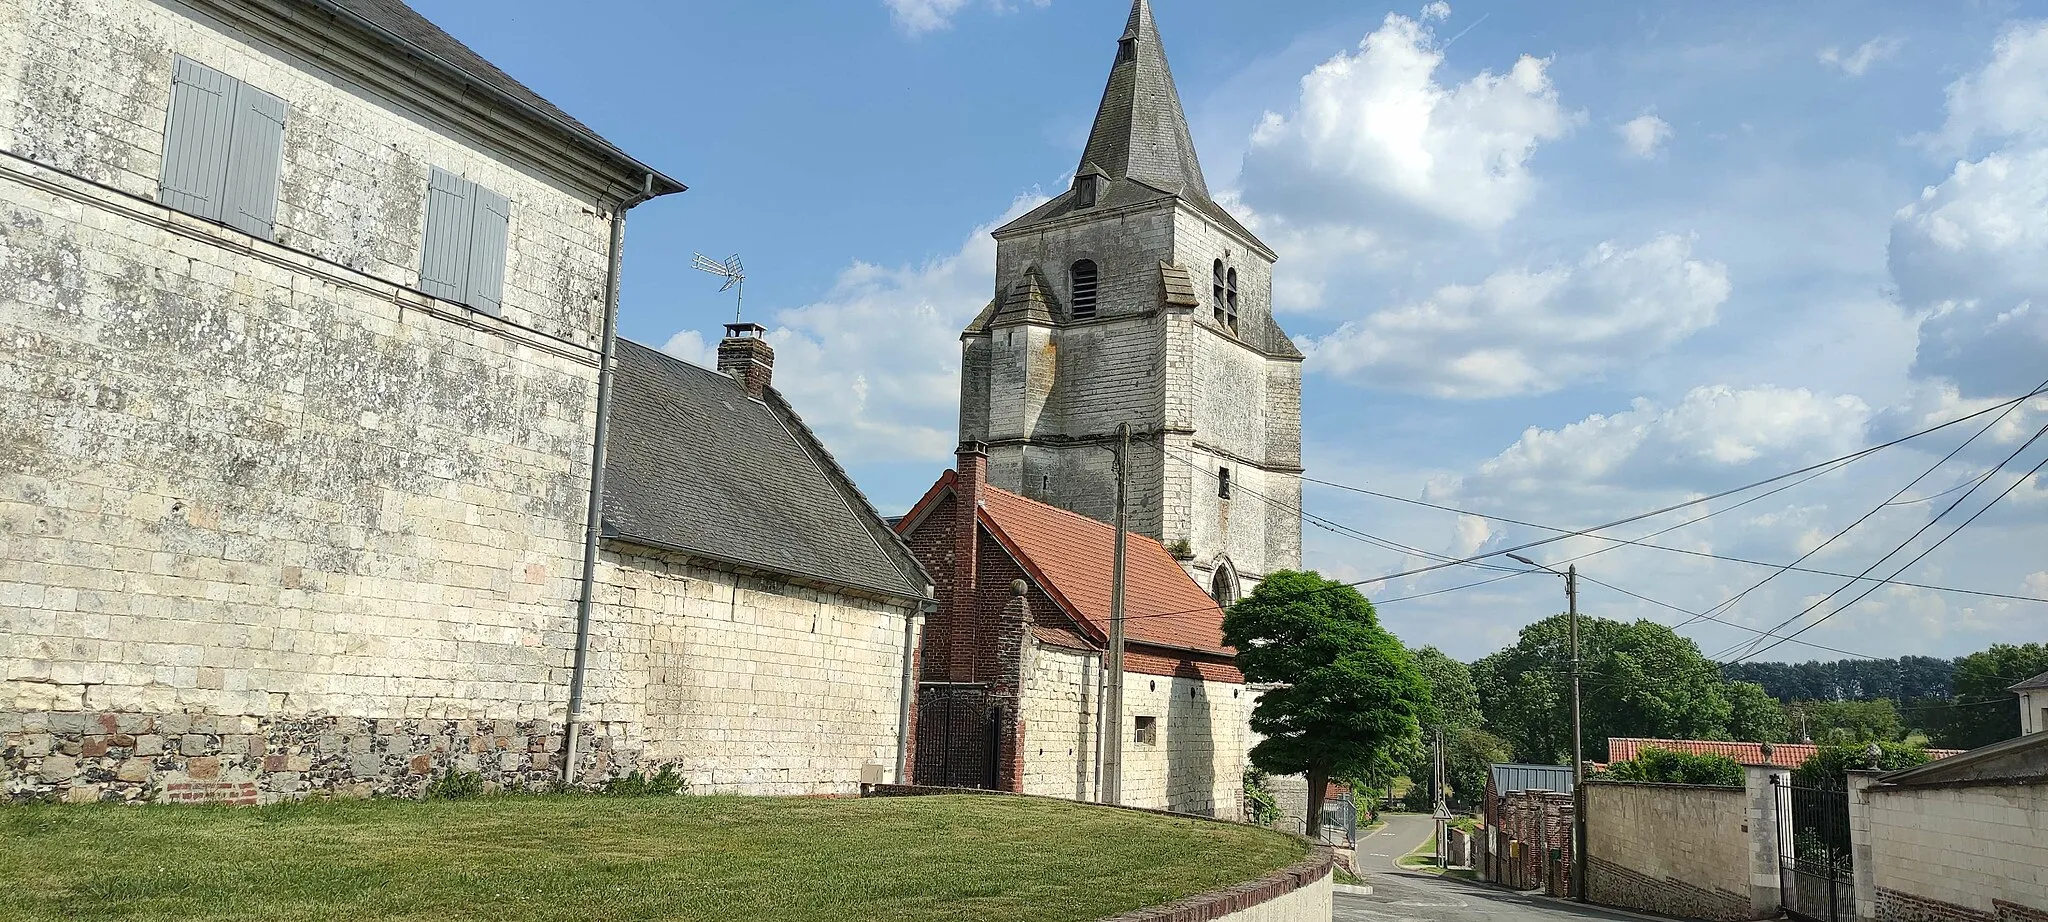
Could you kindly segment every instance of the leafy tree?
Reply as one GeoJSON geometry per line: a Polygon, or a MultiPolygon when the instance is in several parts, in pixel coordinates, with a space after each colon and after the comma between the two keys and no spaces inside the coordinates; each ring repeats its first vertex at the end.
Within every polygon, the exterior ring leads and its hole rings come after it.
{"type": "MultiPolygon", "coordinates": [[[[1867,752],[1871,743],[1822,746],[1793,772],[1794,783],[1802,786],[1844,788],[1846,784],[1848,770],[1873,768],[1867,752]]],[[[1924,747],[1892,742],[1877,742],[1881,752],[1875,769],[1889,771],[1913,767],[1930,761],[1924,747]]]]}
{"type": "Polygon", "coordinates": [[[1309,790],[1308,835],[1318,836],[1323,796],[1328,779],[1367,773],[1417,743],[1419,717],[1429,706],[1429,688],[1403,645],[1380,625],[1373,607],[1356,590],[1315,573],[1282,570],[1268,575],[1252,594],[1232,605],[1224,619],[1225,641],[1237,650],[1236,663],[1249,682],[1273,685],[1259,697],[1249,728],[1264,738],[1249,753],[1253,766],[1270,773],[1305,774],[1309,790]]]}
{"type": "Polygon", "coordinates": [[[1608,767],[1607,776],[1618,781],[1740,787],[1745,784],[1745,772],[1739,764],[1726,756],[1677,752],[1659,747],[1646,747],[1632,760],[1613,763],[1608,767]]]}
{"type": "MultiPolygon", "coordinates": [[[[1654,622],[1581,618],[1581,644],[1585,691],[1582,705],[1586,758],[1604,761],[1609,737],[1712,738],[1726,735],[1732,708],[1720,677],[1693,642],[1654,622]]],[[[1563,614],[1524,627],[1516,644],[1474,663],[1472,671],[1486,725],[1504,738],[1523,759],[1567,763],[1571,756],[1569,623],[1563,614]]]]}
{"type": "Polygon", "coordinates": [[[1492,763],[1511,761],[1514,757],[1513,749],[1507,741],[1489,732],[1471,727],[1462,727],[1447,732],[1445,742],[1445,760],[1447,781],[1450,791],[1447,799],[1453,807],[1470,810],[1480,804],[1492,763]]]}
{"type": "Polygon", "coordinates": [[[1411,652],[1411,658],[1430,686],[1431,712],[1420,716],[1425,729],[1441,726],[1447,729],[1481,727],[1483,723],[1470,668],[1463,663],[1451,658],[1434,646],[1427,646],[1411,652]]]}
{"type": "Polygon", "coordinates": [[[1874,700],[1881,697],[1897,700],[1926,697],[1950,698],[1956,661],[1922,656],[1908,656],[1893,660],[1848,659],[1835,661],[1811,661],[1797,664],[1744,662],[1724,667],[1724,676],[1733,681],[1750,681],[1762,684],[1771,695],[1782,700],[1874,700]]]}
{"type": "Polygon", "coordinates": [[[1755,742],[1790,742],[1789,724],[1784,708],[1778,700],[1767,693],[1762,685],[1751,682],[1731,682],[1724,688],[1731,706],[1728,730],[1730,736],[1737,740],[1755,742]]]}
{"type": "Polygon", "coordinates": [[[1795,732],[1802,732],[1819,744],[1867,743],[1871,741],[1896,742],[1904,739],[1907,729],[1895,705],[1887,698],[1871,701],[1819,701],[1797,702],[1786,705],[1786,720],[1795,732]]]}
{"type": "Polygon", "coordinates": [[[1955,705],[1942,714],[1927,727],[1937,746],[1970,750],[2017,736],[2021,727],[2017,698],[2006,690],[2011,686],[2048,671],[2048,645],[2031,643],[2022,645],[2000,644],[1958,660],[1954,681],[1955,705]]]}

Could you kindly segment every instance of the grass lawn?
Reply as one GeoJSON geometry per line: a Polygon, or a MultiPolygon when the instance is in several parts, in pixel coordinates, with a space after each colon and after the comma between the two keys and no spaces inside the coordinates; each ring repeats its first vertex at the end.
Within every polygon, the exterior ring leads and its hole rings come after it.
{"type": "Polygon", "coordinates": [[[629,798],[584,796],[430,802],[378,801],[296,804],[257,808],[42,806],[0,808],[0,880],[7,881],[7,919],[406,920],[821,920],[1090,920],[1255,878],[1305,857],[1306,847],[1292,838],[1253,828],[1022,798],[956,796],[855,800],[798,800],[707,797],[629,798]]]}

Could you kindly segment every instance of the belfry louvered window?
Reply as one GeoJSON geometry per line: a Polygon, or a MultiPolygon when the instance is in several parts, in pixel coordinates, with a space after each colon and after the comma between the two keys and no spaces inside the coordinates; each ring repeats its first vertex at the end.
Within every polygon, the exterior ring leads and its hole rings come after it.
{"type": "Polygon", "coordinates": [[[1226,271],[1224,262],[1219,259],[1214,262],[1213,267],[1212,294],[1212,311],[1214,319],[1219,325],[1226,322],[1226,312],[1225,308],[1227,295],[1226,282],[1226,271]]]}
{"type": "Polygon", "coordinates": [[[426,227],[422,251],[420,289],[430,295],[464,304],[493,315],[500,314],[509,222],[509,201],[505,196],[439,168],[430,170],[426,227]]]}
{"type": "Polygon", "coordinates": [[[1226,278],[1226,295],[1224,303],[1225,317],[1225,323],[1232,332],[1236,332],[1238,328],[1238,283],[1236,270],[1232,268],[1227,271],[1226,278]]]}
{"type": "Polygon", "coordinates": [[[171,98],[166,120],[159,201],[167,207],[228,225],[256,237],[273,238],[287,105],[278,97],[183,57],[174,58],[171,98]]]}
{"type": "Polygon", "coordinates": [[[1093,261],[1084,259],[1073,264],[1070,271],[1070,298],[1073,318],[1077,320],[1091,319],[1096,317],[1099,286],[1098,268],[1093,261]]]}

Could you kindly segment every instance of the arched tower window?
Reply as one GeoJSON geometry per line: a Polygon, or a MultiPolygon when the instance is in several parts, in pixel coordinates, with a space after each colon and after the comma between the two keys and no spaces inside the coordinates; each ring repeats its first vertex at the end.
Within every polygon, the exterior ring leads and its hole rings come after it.
{"type": "Polygon", "coordinates": [[[1211,590],[1212,597],[1218,604],[1226,607],[1239,599],[1238,583],[1233,569],[1227,561],[1218,563],[1212,575],[1211,590]]]}
{"type": "Polygon", "coordinates": [[[1226,270],[1224,262],[1219,259],[1214,262],[1213,269],[1212,294],[1212,310],[1215,321],[1220,324],[1225,322],[1226,282],[1226,270]]]}
{"type": "Polygon", "coordinates": [[[1082,259],[1074,263],[1070,270],[1070,300],[1073,318],[1077,320],[1090,319],[1096,317],[1099,286],[1099,276],[1096,264],[1091,260],[1082,259]]]}
{"type": "Polygon", "coordinates": [[[1225,322],[1229,329],[1235,332],[1238,328],[1238,292],[1237,271],[1232,268],[1227,271],[1226,286],[1225,313],[1225,322]]]}

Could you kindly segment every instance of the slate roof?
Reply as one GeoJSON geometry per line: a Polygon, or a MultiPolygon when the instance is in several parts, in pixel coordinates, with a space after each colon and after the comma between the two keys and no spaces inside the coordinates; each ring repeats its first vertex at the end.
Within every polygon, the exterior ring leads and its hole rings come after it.
{"type": "MultiPolygon", "coordinates": [[[[1772,757],[1766,761],[1762,752],[1763,743],[1751,742],[1623,738],[1609,738],[1609,763],[1636,759],[1643,749],[1656,748],[1696,755],[1715,755],[1724,756],[1744,765],[1774,764],[1785,767],[1798,767],[1818,752],[1819,745],[1802,743],[1772,743],[1772,757]]],[[[1941,759],[1961,754],[1962,750],[1927,749],[1930,759],[1941,759]]]]}
{"type": "MultiPolygon", "coordinates": [[[[1120,52],[1111,70],[1076,176],[1094,174],[1103,177],[1094,208],[1116,208],[1177,197],[1270,254],[1272,250],[1213,200],[1204,178],[1149,0],[1135,0],[1121,41],[1133,41],[1135,53],[1127,60],[1120,52]]],[[[1076,193],[1071,189],[995,232],[1040,224],[1073,212],[1076,193]]]]}
{"type": "Polygon", "coordinates": [[[307,6],[341,18],[385,40],[401,52],[412,54],[459,80],[472,83],[485,92],[537,113],[545,120],[554,123],[564,134],[634,172],[654,173],[657,191],[681,192],[686,186],[633,158],[588,127],[495,66],[400,0],[299,0],[307,6]]]}
{"type": "Polygon", "coordinates": [[[1574,775],[1571,767],[1563,766],[1506,763],[1496,763],[1490,766],[1490,786],[1495,794],[1505,794],[1526,791],[1550,791],[1560,793],[1571,793],[1574,788],[1574,775]]]}
{"type": "Polygon", "coordinates": [[[2048,671],[2012,686],[2007,690],[2015,692],[2048,689],[2048,671]]]}
{"type": "Polygon", "coordinates": [[[809,580],[909,599],[928,598],[929,578],[788,404],[770,388],[761,400],[750,398],[731,377],[622,339],[618,349],[607,449],[604,528],[605,536],[809,580]]]}

